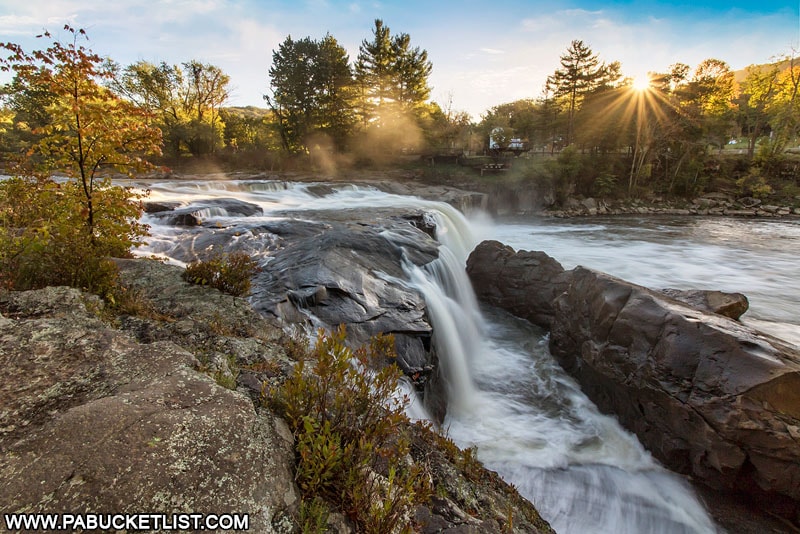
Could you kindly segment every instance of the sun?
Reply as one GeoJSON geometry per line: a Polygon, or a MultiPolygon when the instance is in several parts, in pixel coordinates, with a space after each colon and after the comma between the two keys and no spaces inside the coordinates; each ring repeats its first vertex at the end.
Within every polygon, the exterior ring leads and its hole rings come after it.
{"type": "Polygon", "coordinates": [[[638,75],[633,77],[631,86],[634,90],[639,91],[645,91],[651,89],[651,81],[649,75],[638,75]]]}

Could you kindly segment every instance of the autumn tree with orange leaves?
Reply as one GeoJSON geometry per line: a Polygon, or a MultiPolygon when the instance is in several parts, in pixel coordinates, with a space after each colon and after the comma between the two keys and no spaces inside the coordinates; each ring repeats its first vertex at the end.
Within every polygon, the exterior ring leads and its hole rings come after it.
{"type": "Polygon", "coordinates": [[[112,173],[130,174],[150,168],[146,156],[160,154],[161,134],[144,111],[107,89],[106,83],[113,74],[101,57],[80,43],[87,38],[84,31],[65,26],[72,40],[65,45],[46,32],[38,37],[52,40],[48,48],[27,53],[15,43],[0,43],[7,56],[0,58],[0,69],[14,73],[9,107],[20,117],[30,116],[30,102],[36,102],[37,120],[30,127],[30,140],[18,156],[18,161],[12,171],[14,177],[0,184],[0,217],[3,223],[0,238],[0,283],[19,289],[54,284],[66,284],[103,292],[114,278],[114,270],[107,257],[127,255],[146,230],[138,221],[141,205],[139,196],[134,191],[111,184],[112,173]]]}

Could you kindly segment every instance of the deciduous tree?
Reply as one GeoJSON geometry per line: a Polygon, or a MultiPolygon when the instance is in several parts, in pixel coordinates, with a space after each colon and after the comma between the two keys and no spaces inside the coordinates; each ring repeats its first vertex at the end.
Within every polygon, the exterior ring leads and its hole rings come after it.
{"type": "Polygon", "coordinates": [[[746,77],[741,86],[741,93],[737,99],[739,122],[748,139],[748,158],[752,160],[754,156],[756,143],[765,128],[769,123],[769,117],[766,110],[772,102],[777,91],[778,71],[777,63],[765,68],[753,65],[748,67],[746,77]]]}
{"type": "MultiPolygon", "coordinates": [[[[145,228],[137,222],[140,206],[133,192],[112,185],[107,171],[128,173],[149,168],[144,156],[160,153],[160,131],[152,126],[146,113],[113,93],[102,83],[112,75],[99,56],[80,43],[86,32],[65,26],[73,41],[64,45],[46,33],[41,37],[53,40],[48,48],[27,53],[16,43],[0,43],[8,55],[0,60],[0,69],[14,71],[16,88],[31,94],[46,94],[47,106],[40,125],[32,130],[34,137],[16,171],[18,177],[3,184],[0,194],[0,215],[4,220],[4,271],[16,279],[24,266],[41,272],[40,265],[58,265],[65,274],[63,283],[92,286],[98,283],[92,279],[100,265],[97,260],[106,256],[127,254],[137,237],[144,234],[145,228]],[[66,183],[51,179],[52,173],[64,173],[68,177],[66,183]],[[59,252],[71,254],[77,260],[69,262],[69,256],[59,257],[59,252]]],[[[43,281],[32,276],[29,282],[34,285],[43,281]]]]}
{"type": "Polygon", "coordinates": [[[770,124],[775,134],[770,146],[770,151],[773,156],[783,152],[791,140],[796,138],[800,129],[800,63],[793,53],[784,58],[782,63],[785,67],[780,70],[777,77],[777,91],[772,101],[767,108],[771,117],[770,124]]]}
{"type": "Polygon", "coordinates": [[[109,65],[116,74],[107,82],[112,89],[132,102],[152,113],[155,118],[155,124],[161,129],[168,151],[175,157],[187,151],[195,156],[214,152],[221,146],[224,126],[219,113],[228,98],[230,78],[217,66],[192,60],[177,66],[162,62],[157,65],[144,61],[137,62],[124,68],[114,64],[109,65]]]}

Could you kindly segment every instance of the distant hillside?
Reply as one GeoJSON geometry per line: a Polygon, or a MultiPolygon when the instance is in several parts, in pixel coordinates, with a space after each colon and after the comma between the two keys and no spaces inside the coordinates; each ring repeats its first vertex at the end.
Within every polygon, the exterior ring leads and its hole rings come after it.
{"type": "Polygon", "coordinates": [[[232,106],[223,108],[225,111],[243,118],[260,119],[270,116],[272,112],[270,109],[253,106],[232,106]]]}
{"type": "Polygon", "coordinates": [[[734,75],[736,83],[742,83],[746,78],[749,69],[753,67],[760,69],[761,71],[765,71],[772,68],[773,66],[777,65],[780,71],[782,71],[789,68],[790,64],[790,60],[785,60],[780,62],[774,63],[769,63],[758,65],[752,65],[740,70],[734,71],[734,75]]]}

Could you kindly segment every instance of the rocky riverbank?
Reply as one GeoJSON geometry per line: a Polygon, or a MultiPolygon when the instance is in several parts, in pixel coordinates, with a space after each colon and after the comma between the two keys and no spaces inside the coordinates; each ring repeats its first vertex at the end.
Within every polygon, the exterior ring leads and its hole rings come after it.
{"type": "MultiPolygon", "coordinates": [[[[583,391],[604,411],[615,414],[659,460],[672,469],[717,490],[747,496],[750,505],[800,524],[800,432],[800,398],[800,352],[779,340],[753,330],[735,321],[747,307],[744,295],[703,292],[654,291],[580,266],[567,272],[557,262],[542,252],[519,251],[490,240],[478,246],[469,259],[467,269],[479,298],[550,329],[550,351],[564,369],[577,379],[583,391]]],[[[729,495],[722,493],[713,498],[730,505],[729,495]]],[[[728,525],[728,519],[718,514],[717,519],[728,525]]]]}
{"type": "Polygon", "coordinates": [[[664,201],[660,199],[649,201],[634,200],[628,201],[608,201],[592,198],[581,199],[573,198],[568,199],[563,208],[546,208],[541,211],[541,215],[563,218],[567,217],[605,215],[669,215],[702,216],[755,217],[771,218],[793,216],[800,216],[800,207],[766,204],[759,200],[751,197],[736,197],[722,193],[709,193],[690,201],[664,201]]]}
{"type": "MultiPolygon", "coordinates": [[[[264,384],[279,383],[292,366],[280,325],[259,315],[243,300],[182,281],[182,269],[149,260],[120,261],[122,280],[142,305],[138,312],[112,316],[97,297],[64,287],[0,294],[0,414],[0,506],[4,513],[249,513],[250,532],[296,532],[300,493],[294,482],[293,437],[284,422],[260,402],[264,384]]],[[[436,494],[429,504],[418,506],[409,520],[418,532],[552,532],[531,505],[495,475],[473,462],[458,462],[459,455],[441,448],[435,440],[421,440],[415,445],[414,460],[428,462],[436,494]]],[[[354,532],[346,517],[331,517],[334,532],[354,532]]]]}

